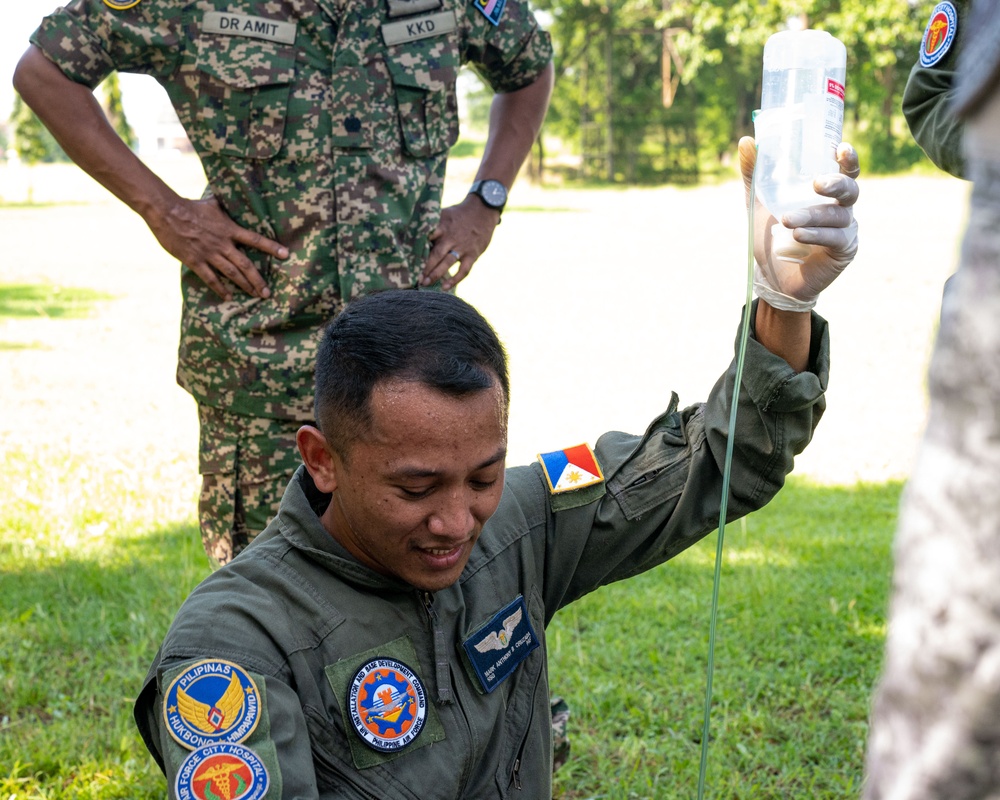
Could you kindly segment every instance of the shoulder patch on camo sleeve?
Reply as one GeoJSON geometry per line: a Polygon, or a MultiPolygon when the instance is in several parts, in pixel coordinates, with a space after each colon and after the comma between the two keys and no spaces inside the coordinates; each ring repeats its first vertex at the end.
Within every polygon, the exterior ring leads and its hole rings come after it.
{"type": "Polygon", "coordinates": [[[178,800],[217,800],[222,797],[231,800],[259,800],[266,796],[269,785],[269,775],[263,762],[251,749],[235,743],[219,743],[208,745],[192,751],[183,762],[177,774],[174,788],[178,800]]]}
{"type": "Polygon", "coordinates": [[[191,750],[219,742],[238,743],[244,741],[255,729],[260,718],[259,695],[258,688],[249,674],[236,664],[219,659],[207,659],[195,663],[179,674],[168,686],[163,698],[163,715],[170,736],[182,746],[191,750]]]}
{"type": "Polygon", "coordinates": [[[507,0],[471,0],[475,8],[484,15],[489,22],[494,26],[498,26],[507,0]]]}
{"type": "Polygon", "coordinates": [[[931,67],[940,62],[949,51],[954,41],[957,32],[958,16],[954,5],[947,0],[937,4],[933,9],[922,39],[919,58],[922,67],[931,67]]]}
{"type": "Polygon", "coordinates": [[[138,5],[141,0],[103,0],[104,4],[108,7],[114,10],[125,10],[138,5]]]}
{"type": "Polygon", "coordinates": [[[604,476],[593,452],[586,443],[565,449],[537,455],[546,477],[550,492],[553,495],[572,491],[604,482],[604,476]]]}

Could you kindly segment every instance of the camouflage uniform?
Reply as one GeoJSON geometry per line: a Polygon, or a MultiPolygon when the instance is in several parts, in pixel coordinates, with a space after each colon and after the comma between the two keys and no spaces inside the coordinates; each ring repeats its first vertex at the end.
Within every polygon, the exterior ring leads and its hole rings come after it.
{"type": "Polygon", "coordinates": [[[288,246],[290,257],[280,262],[252,249],[245,251],[273,292],[269,299],[248,296],[230,284],[235,299],[224,303],[192,271],[182,266],[183,310],[177,379],[202,407],[201,467],[206,479],[201,503],[206,550],[214,561],[226,561],[263,523],[229,516],[266,498],[277,501],[278,489],[246,490],[270,469],[274,487],[284,487],[299,461],[288,440],[298,423],[312,420],[313,365],[320,327],[350,299],[378,287],[414,287],[430,249],[428,237],[438,222],[447,153],[459,134],[455,80],[460,64],[471,63],[496,92],[510,92],[532,83],[551,60],[551,44],[523,0],[507,0],[495,25],[478,0],[146,0],[75,0],[45,19],[31,39],[69,78],[93,88],[113,70],[151,74],[166,90],[207,174],[209,192],[238,224],[288,246]]]}
{"type": "Polygon", "coordinates": [[[968,16],[969,0],[946,0],[935,5],[929,18],[921,44],[918,59],[912,68],[904,91],[902,109],[913,137],[935,165],[957,177],[965,177],[965,161],[962,151],[963,125],[949,106],[955,93],[953,86],[962,41],[966,32],[962,20],[968,16]]]}

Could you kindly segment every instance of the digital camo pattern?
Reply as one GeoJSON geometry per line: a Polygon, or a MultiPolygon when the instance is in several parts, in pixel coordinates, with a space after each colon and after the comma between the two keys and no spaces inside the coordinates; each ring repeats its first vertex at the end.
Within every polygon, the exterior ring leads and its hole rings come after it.
{"type": "Polygon", "coordinates": [[[904,496],[895,546],[895,574],[884,671],[874,706],[867,762],[866,800],[998,800],[1000,796],[1000,321],[1000,91],[994,83],[990,104],[968,123],[966,143],[974,186],[960,269],[946,291],[939,336],[930,368],[931,409],[918,461],[904,496]]]}
{"type": "Polygon", "coordinates": [[[200,440],[199,445],[199,470],[203,476],[199,502],[199,517],[203,545],[213,569],[224,565],[237,555],[262,531],[277,512],[285,488],[301,461],[295,437],[301,422],[239,415],[204,405],[199,405],[200,440]]]}
{"type": "Polygon", "coordinates": [[[99,0],[76,0],[45,19],[32,40],[73,79],[93,87],[113,70],[151,74],[164,86],[202,162],[213,194],[238,224],[287,245],[292,255],[284,262],[247,251],[273,292],[270,299],[252,298],[233,287],[234,300],[223,303],[188,269],[182,269],[183,310],[177,381],[200,402],[253,416],[306,420],[312,417],[312,369],[320,328],[350,299],[374,288],[414,286],[430,248],[428,236],[438,222],[447,151],[459,135],[455,83],[458,66],[469,61],[497,91],[510,91],[531,83],[552,57],[549,37],[539,29],[524,0],[509,0],[497,27],[473,8],[473,1],[443,0],[428,12],[426,2],[413,3],[419,13],[408,16],[405,0],[385,0],[144,0],[130,9],[114,10],[99,0]],[[413,38],[391,46],[384,44],[382,25],[452,11],[456,19],[452,31],[413,38]]]}

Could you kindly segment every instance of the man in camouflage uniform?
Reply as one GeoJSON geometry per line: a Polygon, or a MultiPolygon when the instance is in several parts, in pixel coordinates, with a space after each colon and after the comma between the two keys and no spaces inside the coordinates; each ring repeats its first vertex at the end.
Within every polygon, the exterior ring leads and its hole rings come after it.
{"type": "Polygon", "coordinates": [[[523,0],[235,0],[75,0],[42,21],[16,71],[14,85],[76,163],[142,216],[163,247],[182,262],[183,305],[177,381],[198,401],[200,425],[201,523],[205,550],[216,567],[230,560],[265,526],[299,461],[294,432],[312,417],[312,372],[319,329],[352,298],[382,287],[454,287],[488,246],[509,188],[540,129],[552,87],[551,46],[523,0]],[[205,169],[209,186],[202,200],[182,199],[135,157],[109,127],[90,90],[114,70],[150,74],[165,88],[205,169]],[[470,62],[497,93],[491,112],[490,135],[474,188],[461,204],[442,210],[440,204],[447,154],[458,135],[456,74],[470,62]]]}
{"type": "Polygon", "coordinates": [[[969,30],[958,64],[952,112],[964,125],[964,149],[972,191],[960,265],[943,305],[940,329],[929,371],[930,413],[920,452],[903,500],[894,548],[895,568],[884,668],[875,700],[867,754],[865,800],[956,800],[963,798],[1000,799],[1000,493],[1000,195],[1000,4],[973,0],[968,18],[969,30]]]}
{"type": "Polygon", "coordinates": [[[963,124],[954,113],[951,103],[955,93],[953,83],[968,15],[968,0],[944,0],[935,5],[928,20],[921,43],[918,59],[912,68],[904,91],[902,109],[913,137],[935,165],[958,178],[965,178],[965,161],[962,151],[963,124]]]}

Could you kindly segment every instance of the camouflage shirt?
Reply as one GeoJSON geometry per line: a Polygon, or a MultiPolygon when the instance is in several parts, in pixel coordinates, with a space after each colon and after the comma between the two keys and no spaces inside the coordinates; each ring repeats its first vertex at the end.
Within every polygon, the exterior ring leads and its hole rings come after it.
{"type": "Polygon", "coordinates": [[[414,287],[430,248],[428,236],[438,222],[447,153],[459,134],[455,80],[460,64],[470,63],[497,92],[513,91],[533,82],[552,58],[551,43],[523,0],[320,0],[141,0],[127,9],[130,0],[75,0],[45,19],[31,39],[70,78],[93,88],[113,70],[153,75],[166,90],[207,174],[208,190],[238,224],[287,245],[291,256],[282,262],[252,250],[246,250],[272,291],[269,300],[248,296],[232,285],[233,301],[220,301],[193,272],[182,266],[183,310],[177,381],[200,402],[255,416],[307,420],[312,418],[313,365],[320,327],[349,299],[377,287],[414,287]]]}

